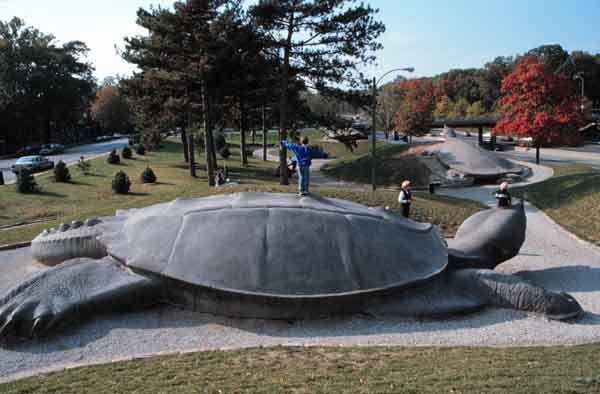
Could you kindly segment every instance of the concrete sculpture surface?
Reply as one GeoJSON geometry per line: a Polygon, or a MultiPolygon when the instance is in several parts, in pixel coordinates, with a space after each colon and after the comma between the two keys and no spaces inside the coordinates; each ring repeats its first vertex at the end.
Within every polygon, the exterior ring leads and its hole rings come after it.
{"type": "Polygon", "coordinates": [[[493,209],[478,213],[466,221],[448,248],[435,226],[406,219],[387,211],[337,199],[287,194],[238,193],[194,199],[181,199],[140,209],[118,211],[116,216],[63,226],[40,234],[32,243],[32,252],[39,261],[55,266],[19,285],[0,298],[0,338],[3,342],[46,334],[72,319],[167,302],[195,310],[228,316],[279,319],[299,319],[358,312],[400,315],[441,315],[469,311],[486,306],[506,307],[541,313],[553,319],[575,318],[581,311],[579,304],[568,294],[547,291],[516,276],[501,274],[489,269],[515,255],[523,243],[526,222],[522,204],[509,209],[493,209]]]}
{"type": "Polygon", "coordinates": [[[442,162],[450,168],[462,174],[481,180],[492,180],[506,176],[510,174],[519,175],[523,175],[527,169],[514,163],[480,147],[456,137],[455,132],[446,132],[446,141],[440,144],[437,144],[428,151],[437,155],[442,162]]]}

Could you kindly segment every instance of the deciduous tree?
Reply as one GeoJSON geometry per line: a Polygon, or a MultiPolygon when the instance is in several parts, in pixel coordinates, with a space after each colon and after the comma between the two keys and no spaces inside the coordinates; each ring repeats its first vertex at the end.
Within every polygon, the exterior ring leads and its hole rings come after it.
{"type": "Polygon", "coordinates": [[[403,81],[399,83],[399,90],[403,92],[403,99],[400,107],[395,117],[395,131],[408,136],[425,132],[429,123],[433,120],[433,113],[435,106],[433,91],[433,87],[430,81],[426,79],[420,80],[413,79],[403,81]]]}
{"type": "Polygon", "coordinates": [[[577,144],[580,140],[578,129],[582,120],[572,82],[567,76],[555,73],[551,66],[534,56],[526,56],[521,59],[511,74],[506,77],[502,84],[502,92],[504,96],[498,103],[506,108],[505,116],[499,121],[494,129],[494,133],[500,133],[523,137],[531,137],[533,144],[536,148],[536,162],[539,162],[539,150],[542,145],[551,144],[577,144]]]}
{"type": "Polygon", "coordinates": [[[99,124],[103,130],[111,132],[120,132],[127,131],[130,127],[130,113],[129,106],[126,99],[119,91],[118,87],[108,85],[100,88],[96,94],[96,98],[91,108],[92,119],[99,124]]]}

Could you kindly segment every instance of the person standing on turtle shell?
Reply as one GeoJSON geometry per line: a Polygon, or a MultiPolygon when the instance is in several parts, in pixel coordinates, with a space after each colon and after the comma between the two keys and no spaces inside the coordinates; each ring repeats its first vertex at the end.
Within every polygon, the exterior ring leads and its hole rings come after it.
{"type": "Polygon", "coordinates": [[[398,200],[401,206],[401,212],[403,217],[408,218],[410,213],[410,206],[412,201],[412,197],[410,189],[411,189],[411,185],[410,181],[406,180],[401,183],[401,190],[399,195],[398,200]]]}
{"type": "Polygon", "coordinates": [[[510,194],[508,190],[508,183],[506,182],[502,182],[499,189],[495,193],[495,197],[497,200],[497,206],[501,208],[507,208],[511,207],[512,203],[512,199],[510,194]]]}
{"type": "Polygon", "coordinates": [[[297,164],[298,179],[299,195],[305,195],[309,194],[310,168],[312,158],[327,158],[327,153],[313,149],[308,146],[309,141],[308,137],[304,136],[300,140],[300,144],[290,143],[284,140],[280,143],[294,153],[294,157],[297,164]]]}

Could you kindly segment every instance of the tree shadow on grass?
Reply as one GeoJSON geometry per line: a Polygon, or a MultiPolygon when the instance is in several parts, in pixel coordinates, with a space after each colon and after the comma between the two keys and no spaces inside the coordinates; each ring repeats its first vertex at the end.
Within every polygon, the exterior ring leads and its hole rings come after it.
{"type": "Polygon", "coordinates": [[[58,198],[66,198],[67,196],[68,195],[64,194],[43,190],[41,190],[36,193],[35,194],[47,197],[58,198]]]}
{"type": "Polygon", "coordinates": [[[131,192],[127,193],[127,195],[134,196],[147,196],[151,195],[150,193],[142,192],[131,192]]]}
{"type": "Polygon", "coordinates": [[[77,186],[95,186],[92,183],[84,182],[76,180],[72,180],[67,183],[69,184],[77,186]]]}
{"type": "Polygon", "coordinates": [[[173,168],[189,170],[189,164],[185,163],[172,163],[168,165],[168,167],[173,168]]]}
{"type": "Polygon", "coordinates": [[[82,176],[87,177],[97,177],[106,178],[107,176],[103,174],[91,173],[89,173],[82,176]]]}
{"type": "Polygon", "coordinates": [[[161,185],[176,186],[176,184],[175,183],[163,182],[158,181],[153,183],[155,185],[161,185]]]}

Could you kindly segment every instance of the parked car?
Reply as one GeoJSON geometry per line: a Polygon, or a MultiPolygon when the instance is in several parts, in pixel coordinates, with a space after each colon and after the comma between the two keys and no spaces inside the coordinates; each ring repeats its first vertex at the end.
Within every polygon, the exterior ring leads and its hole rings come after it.
{"type": "Polygon", "coordinates": [[[54,162],[42,156],[38,155],[32,156],[25,156],[18,159],[15,164],[11,166],[11,170],[17,174],[20,168],[26,168],[33,172],[39,172],[49,170],[54,168],[54,162]]]}
{"type": "Polygon", "coordinates": [[[38,155],[40,150],[43,147],[40,145],[29,145],[23,147],[16,152],[18,157],[25,156],[38,155]]]}
{"type": "Polygon", "coordinates": [[[49,144],[43,145],[39,152],[40,155],[50,155],[59,154],[64,152],[64,146],[60,144],[52,143],[53,144],[49,144]]]}

